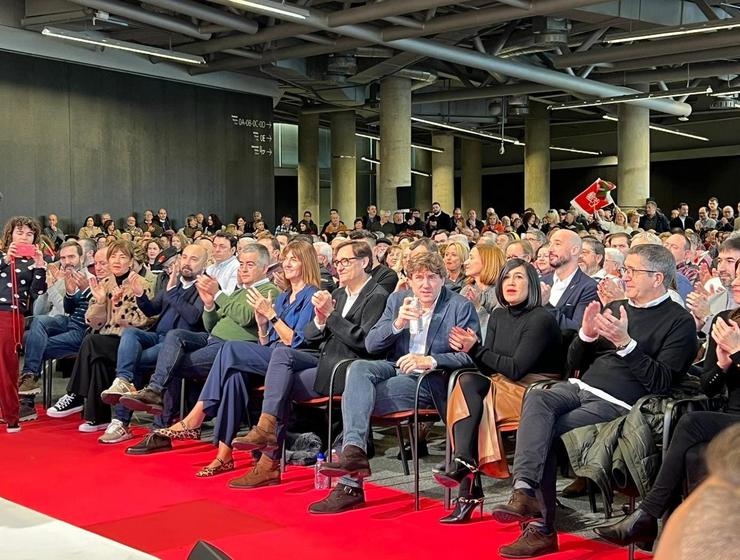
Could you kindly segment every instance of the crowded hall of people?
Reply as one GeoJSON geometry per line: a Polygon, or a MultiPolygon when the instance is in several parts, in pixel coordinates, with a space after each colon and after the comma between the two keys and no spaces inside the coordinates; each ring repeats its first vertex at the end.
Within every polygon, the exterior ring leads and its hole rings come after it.
{"type": "Polygon", "coordinates": [[[309,557],[400,558],[489,556],[495,558],[718,560],[736,558],[740,549],[740,251],[740,134],[735,127],[740,59],[735,48],[740,6],[707,0],[644,1],[639,9],[591,0],[356,1],[190,0],[9,0],[0,7],[0,171],[0,466],[0,558],[231,559],[285,555],[287,544],[309,557]]]}

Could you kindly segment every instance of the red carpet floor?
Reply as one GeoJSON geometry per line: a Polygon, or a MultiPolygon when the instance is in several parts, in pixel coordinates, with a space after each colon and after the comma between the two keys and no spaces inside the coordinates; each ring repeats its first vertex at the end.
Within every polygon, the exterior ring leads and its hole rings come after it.
{"type": "MultiPolygon", "coordinates": [[[[230,478],[242,473],[250,463],[244,454],[237,455],[237,472],[199,480],[193,474],[212,459],[214,450],[207,442],[176,442],[176,451],[137,458],[123,454],[127,443],[108,446],[97,444],[97,435],[78,433],[79,417],[53,421],[41,412],[38,421],[25,424],[20,434],[8,434],[0,427],[0,496],[163,559],[183,559],[198,539],[209,541],[236,559],[272,558],[279,559],[292,554],[302,558],[351,556],[353,560],[380,558],[387,560],[417,558],[471,560],[479,557],[496,558],[498,546],[513,541],[519,529],[499,525],[487,515],[482,520],[461,526],[441,526],[437,521],[444,513],[440,503],[430,499],[422,500],[422,511],[414,512],[411,495],[367,484],[368,507],[341,515],[311,516],[306,507],[326,493],[313,490],[313,470],[290,466],[280,486],[254,490],[230,490],[225,485],[230,478]]],[[[564,534],[560,536],[561,552],[546,558],[567,560],[586,559],[625,560],[626,550],[564,534]]]]}

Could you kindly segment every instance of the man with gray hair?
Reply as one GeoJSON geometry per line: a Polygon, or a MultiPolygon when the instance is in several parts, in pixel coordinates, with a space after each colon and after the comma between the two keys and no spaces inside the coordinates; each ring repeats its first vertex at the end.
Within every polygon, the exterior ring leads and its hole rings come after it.
{"type": "Polygon", "coordinates": [[[625,257],[618,249],[608,247],[605,248],[604,261],[604,265],[605,277],[611,279],[620,279],[620,270],[623,266],[625,257]]]}
{"type": "Polygon", "coordinates": [[[312,244],[316,253],[320,268],[321,285],[321,289],[331,293],[337,287],[330,269],[333,256],[333,252],[331,247],[327,242],[319,241],[312,244]]]}
{"type": "Polygon", "coordinates": [[[532,247],[535,256],[540,248],[547,242],[547,238],[544,232],[538,229],[534,228],[529,228],[524,234],[523,239],[527,240],[532,247]]]}
{"type": "Polygon", "coordinates": [[[591,237],[586,237],[582,239],[582,247],[580,255],[578,259],[578,264],[581,270],[590,277],[598,281],[602,279],[606,276],[606,272],[603,267],[605,255],[605,250],[604,246],[598,239],[591,237]]]}
{"type": "Polygon", "coordinates": [[[684,376],[697,350],[697,341],[693,319],[689,313],[670,299],[667,290],[676,272],[674,259],[668,250],[659,245],[643,245],[631,248],[625,260],[624,273],[626,300],[612,302],[602,311],[599,302],[591,302],[585,310],[579,332],[568,352],[568,369],[584,372],[580,378],[557,384],[547,391],[532,391],[524,402],[517,440],[513,471],[514,489],[510,503],[493,507],[493,518],[502,523],[523,522],[524,531],[517,541],[498,550],[501,556],[515,558],[531,557],[558,551],[558,542],[555,527],[557,462],[553,442],[565,433],[575,428],[610,421],[627,413],[640,398],[649,394],[664,394],[684,376]]]}

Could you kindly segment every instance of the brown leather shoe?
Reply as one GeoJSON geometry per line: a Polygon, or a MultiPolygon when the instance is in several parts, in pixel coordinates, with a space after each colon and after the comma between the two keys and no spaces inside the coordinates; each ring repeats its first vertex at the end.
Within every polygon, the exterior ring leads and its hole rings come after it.
{"type": "Polygon", "coordinates": [[[577,477],[572,483],[567,486],[561,491],[561,495],[566,498],[575,498],[585,496],[588,494],[588,480],[584,477],[577,477]]]}
{"type": "Polygon", "coordinates": [[[276,425],[277,421],[276,417],[268,414],[262,413],[257,425],[252,428],[246,436],[234,438],[232,445],[234,449],[247,451],[258,450],[271,451],[277,449],[276,425]]]}
{"type": "Polygon", "coordinates": [[[263,454],[260,458],[255,467],[240,477],[234,479],[228,482],[228,487],[236,489],[249,489],[280,484],[281,480],[281,474],[279,461],[270,459],[269,457],[263,454]]]}
{"type": "Polygon", "coordinates": [[[337,463],[326,463],[320,468],[320,473],[333,478],[348,475],[352,475],[353,478],[365,478],[371,475],[370,467],[366,452],[357,446],[352,445],[348,445],[341,451],[340,461],[337,463]]]}
{"type": "Polygon", "coordinates": [[[504,523],[526,522],[534,518],[541,518],[540,505],[536,497],[531,497],[521,489],[514,489],[510,501],[506,504],[495,506],[492,510],[492,515],[497,522],[504,523]]]}
{"type": "Polygon", "coordinates": [[[330,514],[339,513],[359,508],[365,506],[364,490],[361,488],[355,488],[339,483],[337,485],[326,498],[314,503],[309,506],[309,512],[316,514],[330,514]]]}
{"type": "Polygon", "coordinates": [[[499,549],[500,556],[506,558],[530,558],[552,553],[559,552],[557,533],[554,530],[547,534],[543,532],[541,528],[531,523],[523,524],[523,531],[519,538],[512,544],[504,546],[499,549]]]}

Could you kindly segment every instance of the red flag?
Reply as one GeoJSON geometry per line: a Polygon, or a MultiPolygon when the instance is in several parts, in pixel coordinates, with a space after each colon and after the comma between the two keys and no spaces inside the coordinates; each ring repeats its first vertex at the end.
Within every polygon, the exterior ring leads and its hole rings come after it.
{"type": "Polygon", "coordinates": [[[617,187],[612,183],[599,178],[590,185],[570,202],[575,208],[586,214],[591,214],[609,205],[615,203],[611,197],[611,191],[617,187]]]}

